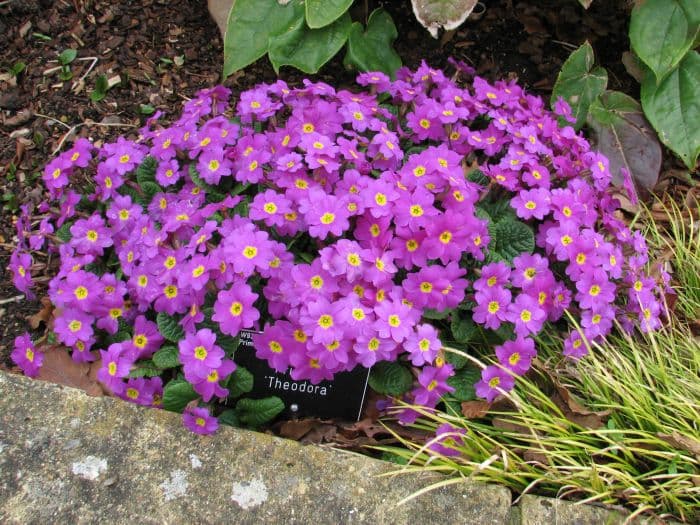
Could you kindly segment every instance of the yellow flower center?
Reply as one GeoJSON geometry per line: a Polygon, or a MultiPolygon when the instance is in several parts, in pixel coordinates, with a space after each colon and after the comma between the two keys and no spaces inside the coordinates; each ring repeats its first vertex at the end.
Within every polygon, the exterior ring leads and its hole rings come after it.
{"type": "Polygon", "coordinates": [[[320,316],[318,320],[318,324],[321,328],[326,329],[327,329],[333,326],[333,318],[331,315],[325,314],[320,316]]]}
{"type": "Polygon", "coordinates": [[[283,349],[282,345],[277,341],[273,340],[268,343],[268,346],[271,352],[276,353],[280,353],[284,350],[283,349]]]}
{"type": "Polygon", "coordinates": [[[320,220],[322,224],[327,225],[333,223],[335,219],[335,215],[333,213],[327,212],[321,216],[320,220]]]}
{"type": "Polygon", "coordinates": [[[243,251],[242,253],[247,259],[251,259],[257,256],[257,248],[253,246],[246,246],[243,251]]]}
{"type": "Polygon", "coordinates": [[[73,320],[68,324],[68,328],[69,328],[71,332],[77,332],[81,329],[82,325],[81,321],[77,320],[73,320]]]}
{"type": "Polygon", "coordinates": [[[500,304],[496,301],[490,301],[488,305],[488,309],[489,313],[493,314],[497,313],[500,309],[500,304]]]}
{"type": "Polygon", "coordinates": [[[532,313],[528,310],[524,308],[521,312],[520,317],[522,321],[526,323],[530,321],[532,317],[532,313]]]}
{"type": "Polygon", "coordinates": [[[398,315],[394,314],[393,314],[388,317],[388,324],[393,327],[398,327],[401,325],[401,321],[398,315]]]}
{"type": "Polygon", "coordinates": [[[88,289],[83,286],[79,286],[75,289],[74,293],[75,297],[79,300],[84,300],[88,295],[88,289]]]}
{"type": "Polygon", "coordinates": [[[419,217],[423,215],[424,214],[424,210],[421,206],[416,204],[410,207],[410,212],[411,216],[415,217],[419,217]]]}
{"type": "Polygon", "coordinates": [[[194,357],[199,360],[203,360],[207,358],[208,353],[205,347],[200,345],[195,348],[194,353],[194,357]]]}
{"type": "Polygon", "coordinates": [[[236,301],[231,304],[230,308],[230,312],[232,316],[236,317],[241,315],[243,311],[243,306],[241,302],[236,301]]]}

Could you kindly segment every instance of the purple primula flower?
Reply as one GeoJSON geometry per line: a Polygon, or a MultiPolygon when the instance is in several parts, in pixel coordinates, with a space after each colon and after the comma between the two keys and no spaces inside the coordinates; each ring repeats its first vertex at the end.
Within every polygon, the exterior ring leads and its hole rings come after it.
{"type": "Polygon", "coordinates": [[[93,317],[77,309],[65,309],[55,318],[54,325],[54,330],[59,341],[69,346],[75,345],[78,340],[87,341],[93,334],[93,329],[92,327],[93,317]]]}
{"type": "Polygon", "coordinates": [[[202,329],[194,333],[186,334],[184,339],[179,341],[179,356],[186,372],[201,378],[205,378],[210,374],[213,369],[217,369],[221,366],[224,356],[224,352],[220,347],[216,345],[216,336],[210,329],[202,329]]]}
{"type": "Polygon", "coordinates": [[[106,350],[100,350],[101,361],[102,365],[97,374],[97,379],[105,386],[115,394],[120,394],[124,391],[125,385],[122,379],[129,374],[131,367],[134,363],[134,359],[121,343],[114,343],[106,350]]]}
{"type": "Polygon", "coordinates": [[[481,380],[475,384],[476,395],[490,402],[494,401],[501,393],[510,391],[514,385],[514,378],[512,374],[499,366],[491,365],[482,370],[481,380]]]}
{"type": "Polygon", "coordinates": [[[109,143],[102,146],[102,154],[106,157],[105,164],[107,167],[113,170],[119,175],[123,175],[132,170],[143,160],[146,154],[144,147],[123,138],[119,137],[116,143],[109,143]]]}
{"type": "Polygon", "coordinates": [[[495,352],[501,365],[507,369],[518,375],[523,375],[530,367],[532,359],[537,355],[533,339],[526,337],[524,338],[518,338],[513,341],[507,341],[501,345],[496,347],[495,352]]]}
{"type": "Polygon", "coordinates": [[[214,313],[211,320],[218,322],[222,332],[229,335],[236,336],[242,328],[251,328],[260,317],[259,311],[254,307],[254,303],[258,297],[258,294],[253,293],[249,285],[244,282],[237,282],[228,290],[223,290],[218,293],[216,301],[214,304],[214,313]]]}
{"type": "Polygon", "coordinates": [[[403,344],[404,348],[408,351],[411,362],[414,366],[420,366],[431,363],[435,360],[442,345],[438,337],[437,330],[432,326],[428,324],[415,325],[415,331],[407,337],[403,344]]]}
{"type": "Polygon", "coordinates": [[[509,320],[509,307],[511,303],[511,293],[509,290],[499,286],[495,286],[475,293],[475,300],[477,304],[474,308],[472,317],[475,322],[482,324],[487,328],[496,330],[500,327],[501,323],[509,320]]]}
{"type": "Polygon", "coordinates": [[[508,314],[507,319],[515,324],[515,333],[520,336],[525,336],[531,333],[536,333],[540,331],[546,319],[546,313],[539,303],[537,299],[526,293],[520,293],[508,307],[508,314]]]}
{"type": "Polygon", "coordinates": [[[208,408],[196,407],[188,407],[183,412],[183,423],[185,427],[194,433],[202,435],[207,435],[215,433],[219,426],[218,419],[210,414],[208,408]]]}
{"type": "Polygon", "coordinates": [[[459,457],[462,453],[457,447],[463,445],[467,433],[465,429],[456,427],[448,423],[444,423],[437,427],[435,434],[435,438],[432,438],[427,448],[431,451],[443,456],[452,457],[459,457]]]}
{"type": "Polygon", "coordinates": [[[202,396],[203,401],[208,402],[214,397],[223,398],[229,395],[229,390],[220,386],[220,382],[226,379],[236,368],[235,362],[227,359],[224,359],[219,367],[211,370],[207,376],[203,378],[195,374],[188,368],[185,369],[185,379],[192,384],[195,391],[202,396]]]}
{"type": "Polygon", "coordinates": [[[44,353],[35,347],[31,340],[29,333],[25,332],[24,334],[16,337],[14,341],[14,346],[10,357],[14,363],[18,366],[26,376],[35,377],[38,373],[43,363],[44,353]]]}
{"type": "Polygon", "coordinates": [[[101,216],[97,214],[92,214],[89,219],[78,219],[70,229],[72,237],[69,243],[78,253],[84,254],[101,255],[106,247],[112,246],[113,242],[109,229],[105,225],[104,221],[101,216]]]}
{"type": "Polygon", "coordinates": [[[521,190],[518,195],[511,200],[511,205],[515,210],[518,217],[525,219],[530,219],[535,218],[541,221],[549,212],[549,192],[545,189],[539,188],[528,190],[521,190]]]}
{"type": "Polygon", "coordinates": [[[433,407],[445,393],[449,393],[454,392],[454,388],[447,384],[447,379],[454,374],[454,369],[450,364],[442,363],[441,366],[424,366],[418,377],[418,382],[419,386],[412,391],[415,403],[429,407],[433,407]]]}

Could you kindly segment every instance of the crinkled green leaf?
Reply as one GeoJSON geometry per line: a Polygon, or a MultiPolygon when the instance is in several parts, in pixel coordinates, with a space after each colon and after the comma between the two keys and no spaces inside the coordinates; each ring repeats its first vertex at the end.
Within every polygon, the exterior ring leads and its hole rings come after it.
{"type": "Polygon", "coordinates": [[[225,386],[229,389],[229,397],[235,398],[251,391],[254,385],[254,375],[242,366],[238,366],[234,372],[228,378],[225,386]]]}
{"type": "Polygon", "coordinates": [[[642,109],[638,102],[623,93],[612,91],[607,91],[590,105],[588,121],[594,132],[597,149],[608,157],[614,184],[622,185],[621,167],[627,169],[638,187],[649,191],[656,185],[662,161],[661,147],[654,131],[642,113],[642,109]]]}
{"type": "Polygon", "coordinates": [[[293,0],[284,6],[276,0],[235,0],[229,15],[224,41],[224,65],[223,72],[224,78],[251,64],[267,53],[269,40],[271,36],[279,35],[292,27],[295,21],[304,16],[304,8],[300,0],[293,0]]]}
{"type": "Polygon", "coordinates": [[[396,71],[401,67],[401,60],[392,45],[398,34],[391,16],[382,9],[376,9],[371,13],[365,31],[361,23],[353,22],[348,39],[347,52],[343,62],[346,67],[353,67],[361,71],[383,71],[394,79],[396,71]]]}
{"type": "Polygon", "coordinates": [[[165,410],[182,413],[188,403],[200,397],[194,390],[193,386],[188,382],[182,379],[175,379],[166,384],[163,391],[162,405],[165,410]]]}
{"type": "Polygon", "coordinates": [[[236,428],[240,427],[240,421],[234,409],[227,409],[222,412],[217,418],[220,424],[222,424],[236,428]]]}
{"type": "Polygon", "coordinates": [[[476,326],[472,319],[466,316],[467,315],[463,312],[458,311],[453,313],[451,321],[451,330],[454,340],[459,343],[467,343],[472,339],[476,332],[476,326]]]}
{"type": "Polygon", "coordinates": [[[532,253],[535,246],[535,240],[533,231],[529,226],[518,220],[507,219],[498,222],[489,224],[489,234],[491,238],[488,248],[490,249],[488,253],[489,261],[493,262],[502,260],[510,263],[514,258],[523,253],[532,253]]]}
{"type": "Polygon", "coordinates": [[[477,399],[475,391],[474,384],[481,379],[481,369],[477,367],[469,365],[455,372],[455,375],[447,379],[447,384],[456,390],[451,395],[460,401],[469,401],[477,399]]]}
{"type": "Polygon", "coordinates": [[[700,152],[700,54],[695,51],[690,51],[676,69],[672,72],[657,86],[653,75],[646,75],[641,90],[641,100],[645,115],[659,135],[659,139],[679,156],[690,170],[694,169],[700,152]]]}
{"type": "Polygon", "coordinates": [[[325,27],[341,17],[342,15],[347,14],[348,9],[352,4],[353,0],[305,0],[305,16],[308,27],[313,29],[325,27]]]}
{"type": "Polygon", "coordinates": [[[263,399],[242,399],[237,402],[235,409],[241,423],[251,427],[256,428],[271,421],[284,410],[285,405],[281,399],[275,396],[271,396],[263,399]]]}
{"type": "Polygon", "coordinates": [[[413,383],[413,377],[409,369],[403,365],[397,362],[382,361],[377,363],[372,367],[369,379],[369,384],[372,389],[380,394],[398,397],[410,389],[413,383]]]}
{"type": "Polygon", "coordinates": [[[180,341],[184,336],[184,331],[175,318],[164,312],[159,312],[156,319],[159,331],[166,340],[176,343],[180,341]]]}
{"type": "Polygon", "coordinates": [[[151,156],[146,156],[136,170],[136,176],[138,184],[141,186],[146,182],[155,183],[155,175],[158,164],[157,160],[151,156]]]}
{"type": "Polygon", "coordinates": [[[142,360],[137,363],[130,371],[127,377],[131,378],[148,377],[152,377],[159,376],[162,371],[152,360],[142,360]]]}
{"type": "Polygon", "coordinates": [[[178,348],[173,345],[165,345],[155,353],[152,358],[153,363],[158,367],[162,369],[167,369],[174,368],[180,365],[179,352],[178,348]]]}
{"type": "Polygon", "coordinates": [[[562,97],[571,106],[572,114],[576,119],[574,127],[578,131],[585,123],[590,104],[601,94],[605,91],[608,79],[606,70],[600,67],[594,67],[594,53],[590,44],[586,42],[570,55],[563,65],[553,89],[550,103],[553,107],[558,98],[562,97]]]}
{"type": "Polygon", "coordinates": [[[448,317],[448,316],[452,311],[452,309],[445,309],[440,311],[433,309],[424,309],[422,314],[425,319],[438,320],[444,319],[448,317]]]}
{"type": "Polygon", "coordinates": [[[340,50],[347,40],[351,25],[351,20],[349,14],[345,13],[333,23],[319,29],[309,29],[302,18],[296,20],[290,31],[269,38],[269,57],[274,69],[278,74],[280,67],[287,65],[309,74],[314,74],[340,50]]]}
{"type": "Polygon", "coordinates": [[[155,182],[149,182],[147,181],[140,185],[140,186],[144,193],[144,198],[146,202],[151,202],[153,198],[156,194],[160,193],[164,190],[155,182]]]}
{"type": "Polygon", "coordinates": [[[653,72],[656,83],[661,82],[680,62],[691,48],[698,35],[700,20],[700,3],[696,0],[647,0],[638,3],[632,11],[629,34],[632,49],[637,55],[653,72]]]}
{"type": "Polygon", "coordinates": [[[433,37],[438,38],[438,29],[453,30],[460,26],[469,16],[477,4],[479,0],[412,0],[412,6],[414,14],[419,23],[428,30],[433,37]]]}

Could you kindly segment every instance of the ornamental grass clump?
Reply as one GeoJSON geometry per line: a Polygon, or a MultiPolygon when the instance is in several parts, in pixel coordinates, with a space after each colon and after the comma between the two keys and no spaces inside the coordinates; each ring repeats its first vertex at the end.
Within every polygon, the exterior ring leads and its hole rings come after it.
{"type": "MultiPolygon", "coordinates": [[[[356,92],[307,81],[298,89],[279,81],[244,92],[232,107],[228,88],[206,89],[185,104],[181,117],[167,127],[154,115],[137,140],[122,138],[98,148],[83,137],[47,165],[43,178],[49,197],[37,210],[26,209],[17,224],[20,243],[10,262],[17,288],[30,293],[32,252],[42,250],[58,255],[59,266],[47,292],[56,309],[55,338],[70,348],[75,361],[102,361],[99,378],[116,396],[157,407],[170,382],[189,382],[199,402],[212,404],[236,388],[235,338],[243,328],[261,331],[253,337],[257,354],[278,371],[315,383],[359,366],[379,365],[371,383],[378,390],[431,409],[456,388],[451,379],[467,362],[446,361],[441,342],[470,346],[481,333],[494,348],[500,364],[486,367],[475,389],[488,400],[513,386],[513,376],[525,373],[537,352],[532,338],[549,322],[565,326],[562,315],[567,308],[580,322],[584,335],[592,341],[605,337],[616,318],[625,330],[653,330],[661,321],[660,286],[643,271],[648,261],[645,240],[613,215],[618,203],[611,195],[609,163],[569,126],[560,127],[558,120],[573,122],[567,104],[558,102],[555,114],[513,82],[486,83],[465,66],[456,63],[463,85],[424,64],[414,72],[402,67],[394,82],[382,73],[362,73],[357,82],[366,89],[356,92]]],[[[42,353],[19,338],[14,360],[29,374],[35,372],[42,353]]],[[[587,350],[575,328],[565,339],[563,353],[577,359],[587,350]]],[[[201,432],[216,426],[194,408],[188,404],[188,426],[201,432]]],[[[406,409],[400,420],[411,423],[419,413],[406,409]]]]}

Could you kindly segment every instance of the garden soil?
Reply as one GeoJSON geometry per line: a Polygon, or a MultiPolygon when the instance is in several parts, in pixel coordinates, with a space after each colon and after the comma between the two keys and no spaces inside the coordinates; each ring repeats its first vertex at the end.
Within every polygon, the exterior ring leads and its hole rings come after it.
{"type": "MultiPolygon", "coordinates": [[[[0,189],[2,212],[0,220],[0,368],[12,369],[9,356],[14,338],[29,328],[28,318],[42,309],[40,301],[23,298],[12,286],[8,268],[10,254],[16,242],[14,220],[22,203],[41,201],[40,177],[43,166],[57,149],[83,135],[101,144],[123,134],[134,137],[150,111],[157,110],[174,119],[179,113],[182,102],[201,89],[221,82],[222,40],[203,0],[55,0],[0,0],[0,189]],[[57,55],[68,48],[77,50],[77,58],[70,64],[71,80],[61,80],[57,55]],[[111,87],[102,101],[93,102],[90,97],[101,74],[111,87]],[[25,69],[15,77],[8,71],[23,62],[25,69]]],[[[364,20],[367,10],[382,5],[392,14],[400,33],[395,46],[405,65],[414,68],[424,59],[433,67],[446,68],[450,56],[475,66],[477,73],[489,79],[514,78],[530,90],[548,99],[560,68],[567,56],[587,39],[593,44],[598,61],[609,70],[610,87],[638,96],[636,84],[622,66],[621,55],[628,49],[627,26],[629,7],[625,1],[594,0],[590,10],[584,10],[576,0],[483,0],[485,11],[481,17],[467,21],[459,30],[435,40],[416,22],[408,1],[370,1],[358,3],[353,19],[364,20]]],[[[278,78],[265,58],[224,81],[236,94],[261,82],[270,82],[278,78]]],[[[355,74],[342,67],[342,53],[311,79],[351,87],[355,74]]],[[[45,284],[49,278],[45,258],[37,257],[36,279],[45,284]]],[[[280,76],[292,85],[299,85],[304,75],[285,67],[280,76]]],[[[35,334],[42,333],[45,326],[41,316],[34,318],[35,334]]],[[[37,299],[43,295],[40,285],[37,299]]]]}

